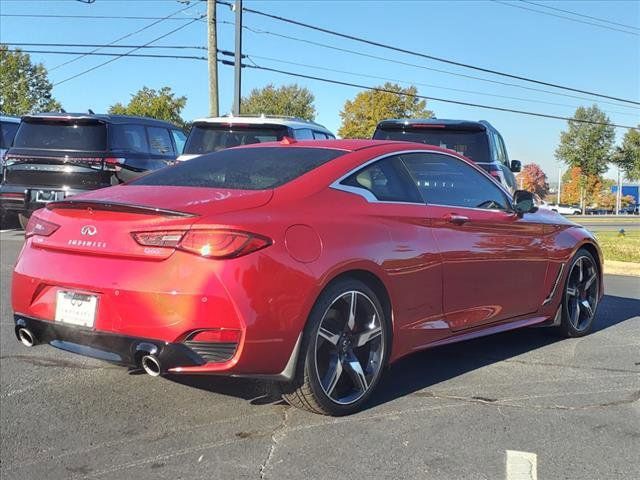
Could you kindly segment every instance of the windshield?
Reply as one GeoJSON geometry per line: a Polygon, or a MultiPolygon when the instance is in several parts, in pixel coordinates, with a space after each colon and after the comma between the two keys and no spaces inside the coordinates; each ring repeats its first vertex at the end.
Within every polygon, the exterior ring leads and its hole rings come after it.
{"type": "Polygon", "coordinates": [[[345,153],[341,150],[285,147],[266,147],[262,148],[231,149],[195,158],[187,162],[146,175],[130,183],[134,185],[177,186],[218,188],[246,190],[258,190],[274,188],[292,180],[345,153]]]}
{"type": "Polygon", "coordinates": [[[14,147],[25,148],[55,150],[102,151],[106,150],[107,129],[105,124],[101,122],[81,120],[63,121],[23,121],[14,140],[14,147]]]}
{"type": "Polygon", "coordinates": [[[288,127],[277,125],[233,125],[195,124],[192,128],[186,142],[183,153],[186,154],[203,154],[218,151],[227,148],[250,144],[278,141],[288,134],[288,127]]]}
{"type": "Polygon", "coordinates": [[[385,140],[399,140],[403,141],[423,143],[449,149],[457,152],[476,162],[491,162],[487,136],[485,132],[481,131],[458,130],[438,128],[398,128],[378,127],[375,132],[373,138],[385,140]]]}
{"type": "Polygon", "coordinates": [[[12,143],[14,137],[19,126],[19,123],[7,122],[0,122],[0,148],[6,149],[10,147],[12,143]]]}

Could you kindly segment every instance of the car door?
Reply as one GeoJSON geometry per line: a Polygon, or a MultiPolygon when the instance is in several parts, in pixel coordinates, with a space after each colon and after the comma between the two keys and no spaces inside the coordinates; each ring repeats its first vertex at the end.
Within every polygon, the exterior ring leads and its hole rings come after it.
{"type": "Polygon", "coordinates": [[[427,216],[431,221],[434,237],[443,262],[443,304],[445,319],[452,330],[462,330],[531,314],[537,311],[541,303],[547,266],[547,253],[544,247],[542,225],[512,212],[510,201],[504,191],[478,169],[455,156],[436,152],[410,154],[403,157],[403,162],[415,180],[427,204],[427,216]]]}
{"type": "MultiPolygon", "coordinates": [[[[390,279],[397,333],[394,343],[403,345],[401,350],[417,348],[447,335],[449,330],[443,321],[442,300],[442,264],[427,214],[427,208],[415,184],[397,155],[392,155],[371,163],[351,174],[332,186],[337,189],[362,196],[367,202],[358,209],[359,214],[374,219],[372,224],[387,231],[384,243],[391,242],[386,247],[379,246],[369,254],[378,260],[390,279]]],[[[371,235],[368,239],[363,238],[361,242],[351,237],[350,242],[356,250],[352,253],[356,257],[367,256],[365,249],[375,235],[371,235]]]]}

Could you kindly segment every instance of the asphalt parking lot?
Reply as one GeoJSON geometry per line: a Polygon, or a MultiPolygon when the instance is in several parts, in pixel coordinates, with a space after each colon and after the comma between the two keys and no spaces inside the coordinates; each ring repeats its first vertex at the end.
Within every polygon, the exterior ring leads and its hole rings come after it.
{"type": "Polygon", "coordinates": [[[340,478],[507,479],[507,469],[530,479],[535,465],[540,479],[640,479],[640,278],[605,276],[606,297],[599,308],[596,333],[582,339],[560,340],[543,329],[522,330],[422,352],[401,361],[388,370],[368,409],[351,417],[329,419],[285,406],[261,383],[238,379],[181,377],[159,379],[128,373],[125,369],[44,346],[27,349],[15,342],[9,296],[11,269],[22,243],[22,232],[0,232],[1,248],[0,410],[1,432],[1,479],[196,479],[245,478],[301,479],[340,478]],[[525,463],[507,462],[507,451],[528,452],[525,463]]]}

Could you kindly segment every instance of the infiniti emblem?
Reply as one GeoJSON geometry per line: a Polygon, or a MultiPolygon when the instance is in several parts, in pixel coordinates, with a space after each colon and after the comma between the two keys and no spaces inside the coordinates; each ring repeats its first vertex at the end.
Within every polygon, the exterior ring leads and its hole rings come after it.
{"type": "Polygon", "coordinates": [[[81,228],[81,234],[84,235],[93,236],[97,233],[97,229],[95,226],[91,225],[86,225],[81,228]]]}

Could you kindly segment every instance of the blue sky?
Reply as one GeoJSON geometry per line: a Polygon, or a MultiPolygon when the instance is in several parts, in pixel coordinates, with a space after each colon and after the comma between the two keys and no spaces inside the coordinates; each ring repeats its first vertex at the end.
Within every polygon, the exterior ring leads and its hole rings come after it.
{"type": "MultiPolygon", "coordinates": [[[[437,56],[564,85],[636,100],[640,99],[640,37],[515,8],[504,3],[518,4],[513,0],[501,3],[490,1],[297,1],[245,1],[245,6],[437,56]]],[[[261,65],[374,86],[385,80],[358,76],[362,74],[415,84],[423,95],[566,116],[571,116],[577,106],[597,103],[615,123],[632,125],[640,123],[640,109],[590,100],[571,98],[485,82],[350,54],[259,33],[245,32],[243,50],[261,65]],[[264,57],[351,72],[356,75],[293,66],[258,57],[264,57]],[[492,97],[485,94],[519,97],[525,100],[492,97]],[[478,94],[446,89],[474,90],[478,94]]],[[[208,74],[205,60],[123,58],[55,87],[54,94],[67,111],[104,111],[116,101],[127,102],[131,94],[145,85],[156,89],[168,84],[177,94],[189,97],[183,115],[187,120],[208,115],[208,74]]],[[[565,122],[430,101],[427,106],[440,118],[487,119],[504,135],[511,158],[541,164],[553,182],[557,176],[557,163],[553,154],[565,122]]],[[[2,17],[0,21],[0,42],[106,43],[153,22],[149,20],[2,17]]],[[[0,0],[0,14],[122,15],[163,17],[185,7],[175,0],[97,0],[90,6],[74,0],[0,0]]],[[[243,93],[272,82],[276,85],[295,82],[310,89],[316,96],[317,121],[336,131],[340,124],[339,113],[345,101],[360,90],[251,69],[243,72],[243,93]]],[[[250,27],[434,68],[496,80],[511,81],[494,76],[371,47],[246,13],[243,22],[250,27]]],[[[640,27],[640,1],[548,1],[546,5],[640,27]]],[[[159,41],[157,45],[206,46],[206,23],[200,20],[159,41]]],[[[110,57],[86,57],[51,71],[50,78],[54,83],[103,62],[110,57]]],[[[233,13],[226,6],[218,6],[219,48],[233,50],[233,25],[233,13]]],[[[166,20],[119,43],[141,45],[187,22],[166,20]]],[[[219,66],[221,112],[231,109],[233,86],[233,68],[219,66]]],[[[32,58],[50,69],[74,57],[32,53],[32,58]]],[[[196,5],[175,18],[193,17],[206,11],[206,4],[195,1],[196,5]]],[[[204,50],[153,50],[147,53],[206,55],[204,50]]],[[[618,142],[626,130],[617,129],[618,142]]],[[[561,91],[529,84],[530,87],[561,91]]]]}

